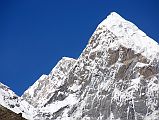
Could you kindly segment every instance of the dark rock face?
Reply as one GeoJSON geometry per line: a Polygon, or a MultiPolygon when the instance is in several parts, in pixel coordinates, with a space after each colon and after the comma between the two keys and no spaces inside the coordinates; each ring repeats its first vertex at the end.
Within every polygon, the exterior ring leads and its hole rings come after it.
{"type": "Polygon", "coordinates": [[[17,114],[10,110],[0,105],[0,120],[25,120],[27,119],[23,118],[21,113],[17,114]]]}

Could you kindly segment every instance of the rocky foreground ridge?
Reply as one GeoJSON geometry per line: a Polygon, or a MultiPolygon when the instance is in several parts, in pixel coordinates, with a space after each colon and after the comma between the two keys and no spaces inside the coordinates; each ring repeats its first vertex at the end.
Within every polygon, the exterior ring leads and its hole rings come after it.
{"type": "Polygon", "coordinates": [[[60,60],[50,73],[49,75],[43,75],[30,87],[24,93],[21,97],[12,94],[14,93],[10,91],[8,97],[8,89],[7,92],[1,84],[0,90],[2,105],[17,113],[21,112],[23,117],[30,120],[159,120],[159,44],[149,37],[132,23],[124,19],[119,15],[113,11],[105,20],[99,24],[97,28],[91,37],[86,47],[78,59],[74,59],[65,57],[60,60]]]}

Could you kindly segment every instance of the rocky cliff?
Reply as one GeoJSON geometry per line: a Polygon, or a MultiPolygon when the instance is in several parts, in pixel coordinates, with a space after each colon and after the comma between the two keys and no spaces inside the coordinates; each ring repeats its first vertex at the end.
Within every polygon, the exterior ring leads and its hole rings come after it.
{"type": "Polygon", "coordinates": [[[17,114],[14,112],[0,105],[0,120],[25,120],[27,119],[23,118],[21,113],[17,114]]]}

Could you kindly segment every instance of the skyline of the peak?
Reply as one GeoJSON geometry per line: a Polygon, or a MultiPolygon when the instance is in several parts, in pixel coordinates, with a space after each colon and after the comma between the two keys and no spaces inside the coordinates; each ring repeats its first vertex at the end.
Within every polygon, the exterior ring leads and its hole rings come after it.
{"type": "Polygon", "coordinates": [[[123,17],[118,13],[114,11],[113,11],[106,17],[113,17],[123,19],[123,17]]]}
{"type": "Polygon", "coordinates": [[[101,24],[100,22],[98,26],[99,26],[99,27],[104,25],[115,24],[117,24],[114,22],[119,21],[125,21],[125,19],[120,15],[116,12],[110,12],[102,22],[101,20],[101,24]],[[108,22],[109,22],[109,23],[108,24],[108,22]]]}
{"type": "Polygon", "coordinates": [[[0,43],[0,52],[1,56],[0,61],[0,82],[1,82],[11,88],[16,94],[20,95],[30,86],[43,74],[49,74],[52,69],[56,64],[63,56],[67,56],[70,58],[78,58],[83,50],[87,44],[89,39],[94,31],[101,21],[103,21],[107,16],[122,17],[122,18],[132,22],[149,36],[158,42],[159,38],[158,30],[159,24],[159,15],[158,13],[159,9],[159,5],[157,0],[151,1],[152,0],[143,1],[145,2],[135,0],[133,1],[99,1],[84,0],[78,1],[63,2],[59,1],[38,1],[1,1],[0,8],[1,9],[0,16],[1,16],[0,23],[0,43]]]}

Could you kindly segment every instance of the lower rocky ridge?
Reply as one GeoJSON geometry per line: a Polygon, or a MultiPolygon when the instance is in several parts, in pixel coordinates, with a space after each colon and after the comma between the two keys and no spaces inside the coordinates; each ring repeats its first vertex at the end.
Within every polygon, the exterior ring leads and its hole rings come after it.
{"type": "Polygon", "coordinates": [[[0,120],[28,120],[24,118],[23,118],[21,113],[17,114],[10,110],[0,105],[0,120]]]}

